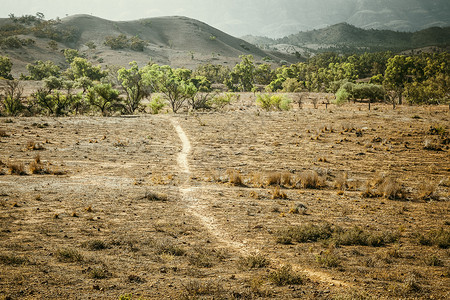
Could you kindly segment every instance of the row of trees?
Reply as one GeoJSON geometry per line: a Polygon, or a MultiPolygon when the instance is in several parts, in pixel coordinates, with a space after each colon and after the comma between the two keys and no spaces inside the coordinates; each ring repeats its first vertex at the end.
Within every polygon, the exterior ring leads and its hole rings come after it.
{"type": "MultiPolygon", "coordinates": [[[[65,49],[64,54],[69,66],[65,71],[50,61],[44,62],[40,61],[27,65],[28,75],[21,75],[22,80],[44,80],[44,86],[32,94],[32,99],[25,104],[22,98],[17,97],[18,93],[5,92],[1,97],[5,113],[12,114],[19,113],[21,109],[40,109],[50,114],[61,115],[71,112],[84,112],[87,107],[98,110],[104,115],[118,110],[126,114],[133,114],[140,108],[142,100],[154,93],[160,93],[164,98],[153,104],[159,107],[164,99],[175,113],[187,102],[192,109],[211,107],[213,84],[223,84],[231,92],[256,92],[264,89],[269,92],[329,92],[336,93],[337,102],[366,99],[370,102],[381,100],[388,100],[394,104],[401,104],[404,97],[411,103],[447,103],[449,99],[450,72],[448,63],[450,58],[448,53],[411,56],[394,55],[390,53],[384,53],[344,56],[329,54],[318,55],[306,63],[300,63],[273,69],[268,63],[256,64],[252,56],[241,56],[241,62],[231,69],[218,65],[202,65],[194,71],[182,68],[176,69],[151,63],[141,68],[133,61],[128,68],[112,67],[106,70],[92,64],[75,49],[65,49]],[[369,77],[369,83],[356,83],[361,76],[369,77]]],[[[7,57],[0,57],[0,77],[12,79],[11,73],[12,63],[7,57]]]]}

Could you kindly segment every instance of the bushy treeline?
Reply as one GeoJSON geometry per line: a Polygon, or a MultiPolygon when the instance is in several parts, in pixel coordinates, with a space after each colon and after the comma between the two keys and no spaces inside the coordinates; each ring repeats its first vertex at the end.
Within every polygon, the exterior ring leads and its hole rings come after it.
{"type": "MultiPolygon", "coordinates": [[[[231,69],[220,65],[205,64],[198,67],[195,71],[150,63],[140,68],[135,61],[128,67],[111,67],[107,69],[95,66],[76,50],[67,48],[64,53],[69,66],[65,71],[50,61],[40,61],[27,65],[28,75],[21,75],[21,80],[37,80],[45,82],[43,86],[26,99],[22,97],[19,83],[8,83],[1,94],[2,114],[16,115],[25,112],[31,114],[42,113],[56,115],[76,114],[97,111],[104,115],[116,113],[131,114],[143,109],[142,100],[150,97],[154,93],[161,95],[150,100],[149,111],[156,114],[166,103],[174,113],[186,105],[191,109],[206,109],[214,107],[222,107],[231,101],[231,96],[220,96],[213,94],[214,84],[220,84],[230,92],[250,92],[265,91],[270,93],[321,92],[335,93],[337,104],[350,100],[387,101],[394,104],[401,104],[403,98],[412,103],[449,103],[449,53],[409,56],[395,55],[390,52],[345,56],[329,53],[316,56],[305,63],[300,63],[274,68],[268,63],[257,64],[251,55],[241,57],[241,61],[231,69]],[[362,78],[366,78],[364,83],[358,81],[362,78]]],[[[259,105],[266,109],[286,109],[290,102],[286,99],[270,95],[260,95],[257,100],[259,105]]],[[[12,62],[6,57],[0,57],[0,77],[11,80],[12,62]]]]}

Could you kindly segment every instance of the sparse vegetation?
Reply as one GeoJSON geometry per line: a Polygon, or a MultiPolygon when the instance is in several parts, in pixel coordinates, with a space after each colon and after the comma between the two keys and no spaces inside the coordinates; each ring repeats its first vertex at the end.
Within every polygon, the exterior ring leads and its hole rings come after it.
{"type": "Polygon", "coordinates": [[[83,261],[84,257],[83,256],[80,252],[75,249],[71,248],[65,248],[63,249],[58,249],[56,253],[56,257],[57,257],[59,261],[63,262],[67,262],[71,263],[75,262],[79,262],[83,261]]]}
{"type": "Polygon", "coordinates": [[[304,280],[302,276],[292,270],[292,266],[290,265],[285,265],[270,273],[269,276],[270,281],[274,283],[275,285],[280,286],[293,285],[297,285],[302,284],[304,280]]]}

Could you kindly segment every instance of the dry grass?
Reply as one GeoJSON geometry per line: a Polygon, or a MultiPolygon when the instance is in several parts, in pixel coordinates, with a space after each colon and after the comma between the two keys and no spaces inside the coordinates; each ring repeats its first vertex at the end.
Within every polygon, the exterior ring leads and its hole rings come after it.
{"type": "Polygon", "coordinates": [[[241,175],[239,171],[230,169],[230,170],[227,171],[228,178],[228,182],[232,185],[237,186],[242,186],[244,185],[242,176],[241,175]]]}
{"type": "Polygon", "coordinates": [[[304,279],[301,275],[293,271],[291,265],[285,265],[270,273],[269,276],[269,280],[278,286],[294,285],[298,285],[303,283],[304,279]]]}
{"type": "Polygon", "coordinates": [[[288,198],[287,194],[283,192],[279,186],[275,186],[274,188],[269,191],[269,192],[272,196],[271,197],[273,200],[278,199],[286,199],[288,198]]]}
{"type": "Polygon", "coordinates": [[[299,175],[299,179],[296,185],[306,189],[319,189],[324,187],[325,185],[325,181],[323,177],[319,176],[319,175],[316,171],[312,170],[308,170],[303,172],[299,175]]]}
{"type": "Polygon", "coordinates": [[[19,175],[24,176],[22,175],[27,175],[26,171],[25,170],[25,165],[22,163],[8,163],[7,166],[10,175],[19,175]]]}
{"type": "Polygon", "coordinates": [[[304,298],[369,299],[368,294],[380,299],[445,299],[449,292],[448,219],[449,172],[446,147],[441,151],[423,150],[423,140],[429,137],[428,126],[448,119],[448,108],[399,106],[395,111],[382,105],[370,112],[356,104],[313,110],[311,103],[304,103],[303,110],[255,115],[254,101],[244,102],[253,95],[243,94],[240,104],[231,104],[227,112],[200,114],[205,126],[201,126],[192,116],[142,115],[137,118],[102,118],[77,116],[72,118],[14,118],[14,122],[1,126],[15,138],[2,138],[0,161],[25,162],[25,171],[31,174],[28,164],[34,160],[37,164],[66,170],[69,176],[1,176],[0,193],[0,265],[2,269],[2,294],[13,299],[46,299],[61,295],[66,298],[118,299],[118,295],[133,293],[135,298],[152,299],[283,299],[304,298]],[[179,170],[177,163],[181,142],[170,121],[176,118],[191,141],[191,151],[188,156],[190,177],[179,170]],[[395,178],[408,200],[416,200],[422,190],[424,195],[420,201],[392,201],[385,199],[382,187],[387,178],[395,178]],[[299,269],[306,279],[299,287],[293,284],[283,285],[281,266],[292,264],[291,275],[299,269]],[[44,152],[23,151],[28,140],[51,139],[44,152]],[[302,170],[314,170],[312,188],[305,188],[301,179],[302,170]],[[368,182],[376,198],[361,198],[360,182],[368,182]],[[238,171],[244,185],[233,185],[229,180],[226,169],[238,171]],[[351,124],[343,134],[324,129],[325,124],[351,124]],[[289,200],[272,199],[268,191],[277,188],[289,196],[289,200]],[[278,184],[267,186],[266,177],[271,172],[280,174],[278,184]],[[34,122],[50,124],[47,128],[24,129],[34,122]],[[127,147],[112,147],[117,140],[130,142],[127,147]],[[354,128],[364,128],[362,137],[356,137],[354,128]],[[206,180],[209,174],[219,174],[216,181],[206,180]],[[411,115],[420,115],[422,120],[411,122],[411,115]],[[56,249],[75,251],[59,255],[56,249]],[[168,201],[160,200],[160,194],[167,196],[168,201]],[[317,162],[317,158],[326,158],[327,162],[317,162]],[[321,137],[317,140],[310,140],[311,135],[321,137]],[[429,201],[437,195],[440,201],[429,201]]]}

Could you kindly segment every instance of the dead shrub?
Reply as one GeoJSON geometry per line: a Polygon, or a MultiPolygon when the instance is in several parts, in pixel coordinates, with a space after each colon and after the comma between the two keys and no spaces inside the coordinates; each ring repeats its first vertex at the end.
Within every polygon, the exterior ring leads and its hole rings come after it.
{"type": "Polygon", "coordinates": [[[25,165],[22,163],[8,163],[7,168],[8,166],[9,174],[12,175],[19,175],[24,176],[22,175],[27,175],[26,171],[25,170],[25,165]]]}
{"type": "Polygon", "coordinates": [[[348,172],[345,172],[337,176],[334,182],[334,188],[340,191],[344,191],[348,189],[349,188],[348,181],[348,172]]]}
{"type": "Polygon", "coordinates": [[[312,170],[308,170],[301,173],[299,177],[300,177],[299,182],[298,180],[297,185],[299,185],[303,188],[308,189],[318,189],[324,187],[325,183],[325,180],[321,177],[319,175],[316,171],[312,170]]]}
{"type": "Polygon", "coordinates": [[[228,170],[227,173],[229,179],[229,183],[232,185],[237,186],[243,186],[243,180],[241,175],[239,171],[233,170],[228,170]]]}
{"type": "Polygon", "coordinates": [[[435,184],[430,181],[426,182],[424,182],[419,185],[417,193],[417,199],[420,200],[438,200],[439,196],[436,191],[437,189],[437,184],[435,184]]]}
{"type": "Polygon", "coordinates": [[[367,182],[365,191],[361,194],[363,197],[370,198],[383,197],[387,199],[396,200],[402,200],[406,199],[407,194],[402,184],[399,183],[395,178],[383,175],[380,175],[371,180],[367,182]]]}
{"type": "Polygon", "coordinates": [[[273,185],[280,185],[281,183],[281,173],[277,172],[271,172],[267,174],[266,179],[266,185],[270,186],[273,185]]]}
{"type": "Polygon", "coordinates": [[[275,186],[270,192],[272,194],[272,198],[273,200],[278,199],[288,199],[287,194],[282,191],[279,186],[275,186]]]}
{"type": "Polygon", "coordinates": [[[281,185],[285,186],[286,187],[292,186],[292,174],[287,172],[283,172],[281,175],[281,179],[280,181],[281,185]]]}

